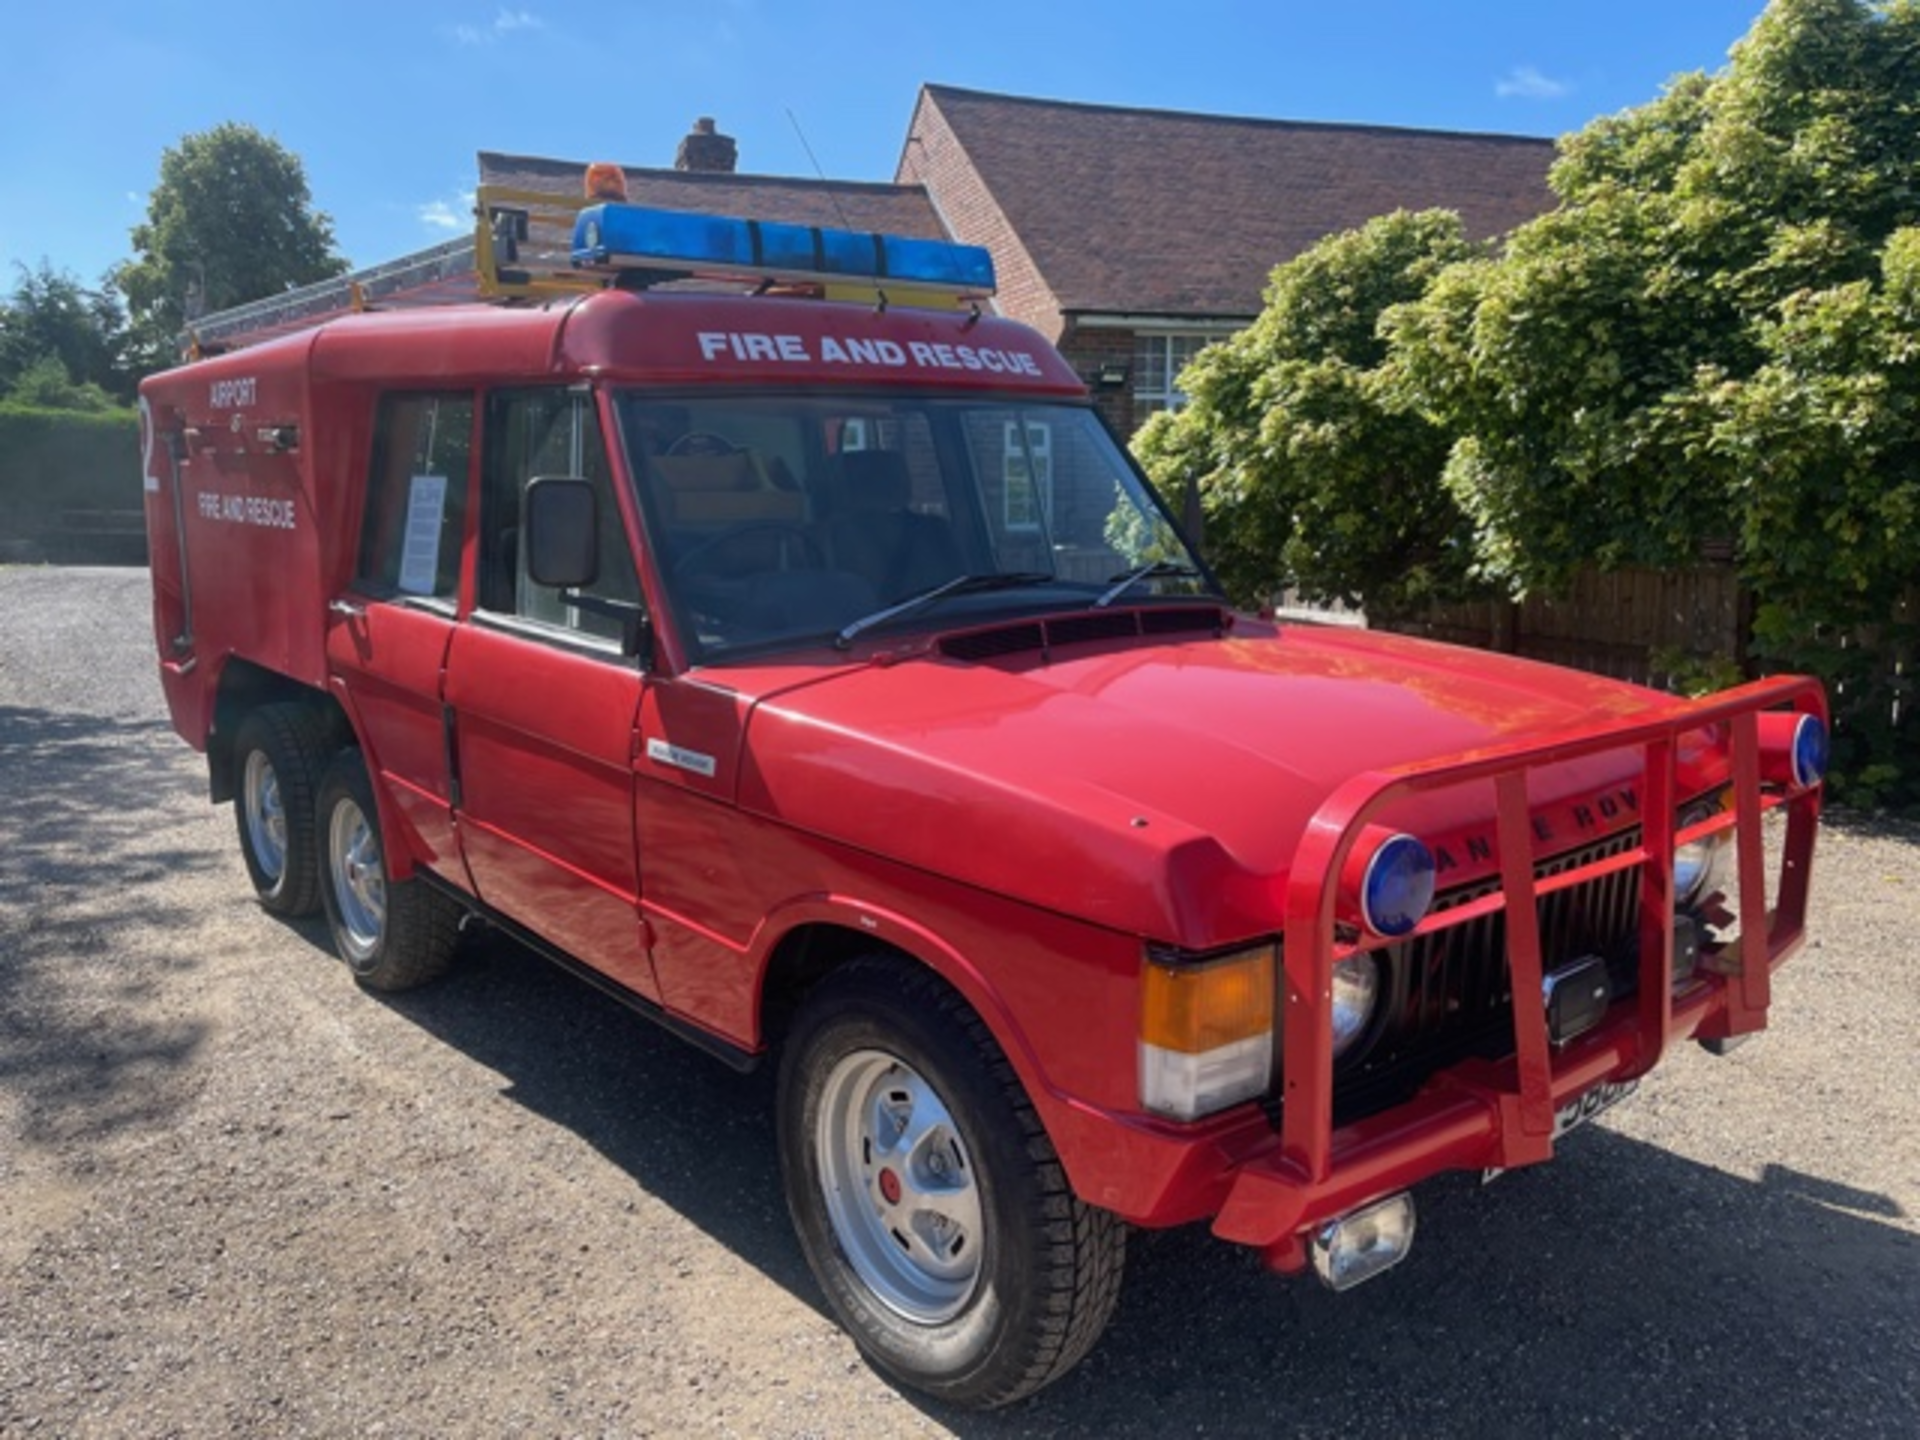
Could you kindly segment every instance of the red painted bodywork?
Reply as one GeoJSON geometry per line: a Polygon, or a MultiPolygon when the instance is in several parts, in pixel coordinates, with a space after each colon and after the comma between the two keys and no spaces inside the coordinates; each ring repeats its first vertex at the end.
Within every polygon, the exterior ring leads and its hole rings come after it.
{"type": "MultiPolygon", "coordinates": [[[[1546,1157],[1553,1102],[1652,1065],[1676,1038],[1736,1035],[1764,1024],[1768,973],[1800,940],[1819,791],[1761,788],[1754,714],[1780,706],[1825,716],[1811,682],[1769,682],[1699,703],[1515,659],[1353,630],[1235,620],[1224,633],[1110,640],[977,662],[947,658],[932,630],[755,662],[689,666],[626,483],[616,486],[659,637],[654,671],[583,664],[473,624],[473,536],[457,614],[426,617],[351,591],[374,401],[383,391],[581,383],[650,387],[894,388],[1084,400],[1078,378],[1038,336],[998,319],[787,300],[609,293],[535,309],[484,308],[363,316],[157,376],[143,387],[157,642],[175,728],[197,748],[211,744],[222,686],[242,665],[336,698],[370,756],[393,873],[428,868],[680,1019],[749,1052],[763,1047],[761,985],[781,941],[801,926],[832,925],[895,947],[940,972],[984,1018],[1012,1060],[1082,1197],[1148,1225],[1214,1217],[1217,1231],[1292,1266],[1308,1226],[1443,1168],[1521,1164],[1546,1157]],[[1550,1050],[1541,1017],[1520,1006],[1512,1062],[1461,1064],[1434,1076],[1411,1104],[1335,1129],[1328,1013],[1338,871],[1360,832],[1373,823],[1422,834],[1440,854],[1443,886],[1499,874],[1512,898],[1515,991],[1537,990],[1541,960],[1529,902],[1536,860],[1636,822],[1642,886],[1642,994],[1562,1052],[1550,1050]],[[1143,947],[1207,953],[1284,934],[1283,1121],[1251,1103],[1191,1125],[1142,1112],[1136,1071],[1143,947]],[[1730,779],[1743,903],[1738,973],[1669,994],[1675,802],[1730,779]],[[1781,804],[1791,814],[1781,881],[1768,908],[1759,839],[1762,810],[1781,804]],[[776,335],[787,358],[740,360],[721,335],[776,335]],[[658,740],[711,758],[711,776],[648,757],[658,740]],[[457,718],[460,794],[449,782],[444,719],[457,718]],[[826,360],[850,336],[886,360],[826,360]]],[[[1423,922],[1434,929],[1499,905],[1499,896],[1423,922]]]]}

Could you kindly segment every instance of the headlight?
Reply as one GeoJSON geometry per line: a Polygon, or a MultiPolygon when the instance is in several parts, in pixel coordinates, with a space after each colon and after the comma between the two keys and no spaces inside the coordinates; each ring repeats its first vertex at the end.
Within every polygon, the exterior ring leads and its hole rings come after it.
{"type": "MultiPolygon", "coordinates": [[[[1676,846],[1674,858],[1674,888],[1676,904],[1684,905],[1698,897],[1716,871],[1725,831],[1676,846]]],[[[1720,797],[1714,796],[1694,801],[1681,810],[1676,822],[1676,830],[1681,830],[1709,819],[1721,809],[1720,797]]]]}
{"type": "Polygon", "coordinates": [[[1378,1001],[1380,968],[1376,958],[1368,953],[1348,957],[1335,965],[1333,972],[1332,1001],[1332,1040],[1334,1057],[1341,1057],[1365,1033],[1378,1001]]]}

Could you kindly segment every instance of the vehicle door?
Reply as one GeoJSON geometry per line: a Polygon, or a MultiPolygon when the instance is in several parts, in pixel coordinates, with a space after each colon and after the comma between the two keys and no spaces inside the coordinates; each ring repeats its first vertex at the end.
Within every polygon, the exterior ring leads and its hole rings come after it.
{"type": "Polygon", "coordinates": [[[628,632],[640,613],[640,591],[623,511],[613,485],[592,394],[583,388],[550,387],[492,393],[486,402],[476,554],[476,604],[449,647],[445,693],[455,737],[455,794],[464,851],[477,892],[486,903],[537,936],[648,998],[658,998],[638,910],[638,864],[633,802],[636,727],[642,676],[628,632]],[[583,476],[595,489],[601,557],[596,581],[576,591],[561,591],[532,580],[522,539],[522,512],[527,485],[539,476],[583,476]]]}
{"type": "Polygon", "coordinates": [[[327,639],[329,667],[344,685],[358,720],[369,772],[394,809],[416,861],[466,886],[454,824],[442,674],[456,619],[474,451],[475,400],[471,392],[389,393],[378,401],[354,577],[345,593],[330,600],[327,639]]]}

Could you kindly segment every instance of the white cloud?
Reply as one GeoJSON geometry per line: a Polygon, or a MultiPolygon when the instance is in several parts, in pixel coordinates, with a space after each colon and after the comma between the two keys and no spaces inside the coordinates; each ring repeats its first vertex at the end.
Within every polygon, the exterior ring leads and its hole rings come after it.
{"type": "Polygon", "coordinates": [[[456,42],[464,46],[477,46],[490,45],[512,32],[545,29],[545,22],[543,18],[527,10],[509,10],[503,7],[496,11],[495,17],[490,23],[481,25],[461,24],[452,27],[451,33],[456,42]]]}
{"type": "Polygon", "coordinates": [[[431,230],[459,232],[469,229],[474,224],[472,213],[476,197],[473,192],[463,192],[452,201],[437,199],[416,206],[416,217],[423,226],[431,230]]]}
{"type": "Polygon", "coordinates": [[[1532,65],[1519,65],[1509,71],[1507,75],[1496,82],[1495,92],[1498,97],[1542,100],[1559,98],[1571,94],[1573,87],[1570,83],[1549,77],[1532,65]]]}

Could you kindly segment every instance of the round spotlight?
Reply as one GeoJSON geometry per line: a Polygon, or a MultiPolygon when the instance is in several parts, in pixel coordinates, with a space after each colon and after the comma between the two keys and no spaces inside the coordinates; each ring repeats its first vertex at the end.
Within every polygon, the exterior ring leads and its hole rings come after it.
{"type": "Polygon", "coordinates": [[[1826,774],[1829,758],[1829,736],[1826,725],[1815,715],[1802,715],[1795,727],[1791,750],[1792,771],[1795,784],[1805,787],[1818,783],[1826,774]]]}
{"type": "Polygon", "coordinates": [[[1392,939],[1410,933],[1430,909],[1435,891],[1435,861],[1427,845],[1411,835],[1396,832],[1381,843],[1368,859],[1360,890],[1361,919],[1367,930],[1392,939]]]}

